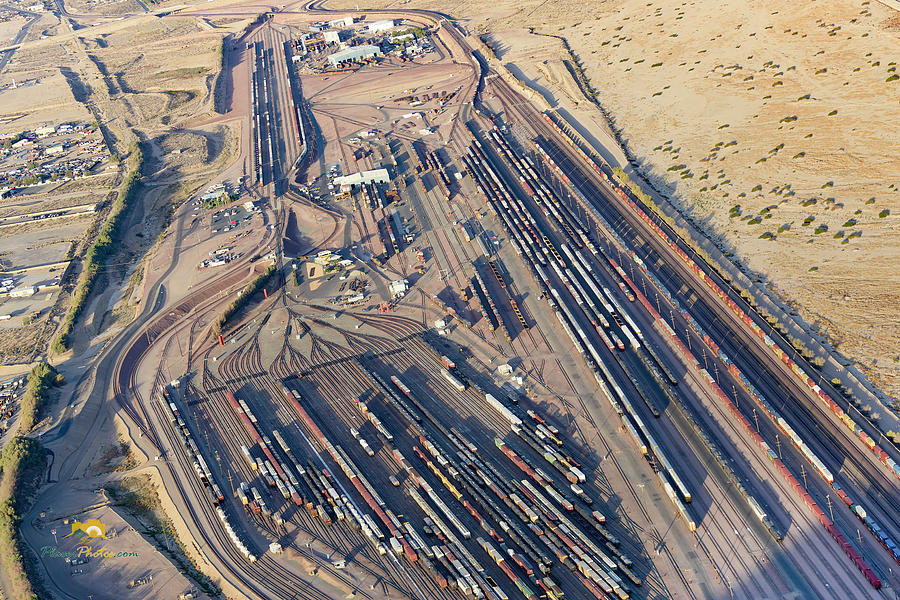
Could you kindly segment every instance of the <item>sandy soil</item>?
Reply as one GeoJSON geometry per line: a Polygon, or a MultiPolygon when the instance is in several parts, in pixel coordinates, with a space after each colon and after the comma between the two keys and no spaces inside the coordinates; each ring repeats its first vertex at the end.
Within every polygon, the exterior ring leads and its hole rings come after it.
{"type": "MultiPolygon", "coordinates": [[[[893,316],[900,286],[895,267],[900,185],[891,174],[900,173],[900,143],[891,125],[899,115],[900,15],[877,2],[834,2],[825,14],[814,1],[786,7],[770,0],[759,3],[657,0],[624,0],[597,5],[569,0],[486,3],[467,1],[450,8],[430,1],[412,0],[407,6],[452,10],[472,32],[488,33],[497,41],[502,62],[525,73],[553,95],[577,95],[560,60],[567,57],[560,41],[527,31],[566,37],[645,174],[693,218],[732,249],[736,255],[833,342],[838,351],[860,362],[867,375],[892,396],[900,392],[900,326],[893,316]],[[759,238],[768,231],[775,240],[759,238]]],[[[600,115],[581,98],[578,119],[600,115]]],[[[354,2],[337,0],[329,6],[353,8],[354,2]]]]}
{"type": "Polygon", "coordinates": [[[37,127],[47,122],[61,122],[69,120],[90,122],[92,116],[75,99],[65,79],[58,70],[45,76],[40,72],[33,71],[28,65],[46,60],[55,60],[59,58],[58,54],[41,52],[32,58],[31,53],[16,53],[15,72],[11,67],[4,70],[0,82],[7,83],[14,78],[18,82],[36,77],[40,78],[39,83],[25,87],[20,87],[0,91],[0,104],[3,113],[0,117],[0,126],[3,131],[20,131],[37,127]]]}
{"type": "Polygon", "coordinates": [[[118,14],[137,13],[142,11],[141,6],[134,0],[70,0],[66,3],[68,12],[76,14],[120,15],[118,14]]]}

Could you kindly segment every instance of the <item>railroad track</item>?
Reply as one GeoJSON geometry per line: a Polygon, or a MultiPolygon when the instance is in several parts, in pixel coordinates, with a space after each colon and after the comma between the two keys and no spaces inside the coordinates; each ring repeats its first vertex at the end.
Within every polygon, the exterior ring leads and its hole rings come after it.
{"type": "MultiPolygon", "coordinates": [[[[199,534],[211,548],[214,540],[224,549],[224,557],[231,561],[222,560],[223,556],[218,557],[234,583],[241,584],[261,597],[269,597],[267,593],[263,592],[257,582],[265,580],[267,588],[272,589],[282,597],[289,593],[305,600],[327,600],[329,597],[304,580],[297,578],[283,567],[263,554],[256,564],[248,564],[226,536],[202,485],[196,477],[192,477],[191,460],[180,440],[178,433],[174,431],[158,401],[151,401],[151,408],[162,427],[162,433],[168,440],[180,467],[180,473],[187,474],[187,484],[182,480],[169,461],[164,462],[191,519],[198,526],[199,534]],[[234,563],[243,564],[239,570],[233,567],[234,563]],[[207,520],[202,524],[201,516],[207,520]],[[189,493],[193,494],[193,498],[187,497],[189,493]],[[196,503],[192,498],[200,499],[196,503]]],[[[162,376],[162,360],[155,378],[157,383],[162,376]]],[[[151,420],[150,427],[155,434],[156,430],[151,420]]]]}
{"type": "MultiPolygon", "coordinates": [[[[836,439],[833,434],[828,433],[829,442],[820,445],[821,432],[818,428],[813,432],[806,424],[816,412],[819,419],[830,419],[818,403],[814,401],[815,407],[803,412],[797,404],[791,403],[783,406],[786,415],[795,414],[794,427],[804,433],[804,437],[819,455],[832,457],[838,467],[845,462],[844,453],[837,454],[836,448],[854,448],[847,454],[853,462],[860,461],[864,464],[868,463],[869,467],[862,467],[876,483],[880,480],[890,486],[891,482],[871,459],[869,453],[859,447],[855,447],[852,440],[838,424],[836,428],[841,439],[836,439]]],[[[760,390],[769,398],[780,398],[786,395],[791,396],[793,391],[798,392],[798,397],[803,397],[805,390],[791,377],[787,377],[787,388],[782,382],[772,380],[762,375],[766,368],[762,363],[752,363],[756,360],[752,354],[747,352],[743,341],[732,341],[733,330],[729,328],[714,314],[710,312],[703,303],[695,302],[692,306],[692,314],[704,322],[708,332],[713,333],[731,357],[740,357],[742,361],[752,364],[747,372],[752,374],[760,390]]],[[[691,273],[686,273],[681,265],[676,262],[675,271],[681,273],[682,279],[673,279],[672,275],[665,273],[660,274],[663,281],[672,289],[678,289],[684,277],[690,277],[691,273]]],[[[624,216],[613,222],[627,235],[634,235],[634,230],[624,216]]],[[[886,520],[896,526],[896,522],[889,510],[884,512],[877,511],[882,521],[886,520]]],[[[869,503],[880,504],[880,499],[872,500],[867,491],[853,495],[857,498],[869,498],[869,503]]],[[[775,360],[765,355],[765,362],[777,369],[778,365],[774,365],[775,360]]],[[[743,331],[738,323],[738,336],[742,336],[743,331]]],[[[853,527],[853,518],[845,518],[845,524],[848,520],[853,527]]],[[[645,262],[653,263],[653,258],[645,258],[645,262]]],[[[676,332],[683,329],[679,326],[675,326],[676,332]]],[[[892,536],[897,537],[895,527],[892,536]]],[[[645,289],[647,282],[643,278],[645,289]]],[[[629,260],[622,264],[630,264],[629,260]]]]}
{"type": "MultiPolygon", "coordinates": [[[[731,587],[731,584],[719,568],[715,560],[706,548],[703,545],[702,550],[707,554],[708,558],[714,569],[715,574],[718,580],[724,585],[731,587]]],[[[730,560],[731,552],[721,552],[721,545],[719,545],[721,554],[721,556],[727,560],[730,560]]],[[[625,371],[627,374],[628,370],[625,366],[621,361],[619,356],[614,354],[620,365],[625,371]]],[[[671,444],[670,442],[667,447],[683,447],[683,442],[671,444]]],[[[635,384],[635,390],[631,390],[630,387],[628,388],[630,392],[636,391],[640,392],[640,388],[637,385],[632,376],[632,380],[635,384]]],[[[643,394],[638,394],[646,400],[648,405],[652,410],[653,406],[646,398],[643,394]]],[[[742,563],[740,558],[737,558],[736,561],[743,569],[745,565],[739,564],[742,563]]],[[[721,519],[723,515],[719,515],[718,518],[721,519]]],[[[719,528],[724,531],[724,526],[719,528]]],[[[741,556],[738,552],[735,556],[741,556]]],[[[715,520],[715,518],[710,518],[711,521],[715,520]]],[[[702,482],[703,478],[701,475],[700,479],[702,482]]],[[[561,233],[557,231],[557,234],[561,233]]],[[[669,441],[668,439],[663,441],[669,441]]],[[[658,411],[656,414],[659,415],[658,411]]],[[[671,435],[671,433],[667,435],[671,435]]],[[[750,572],[748,569],[748,573],[750,572]]]]}
{"type": "MultiPolygon", "coordinates": [[[[311,531],[319,539],[334,548],[342,548],[345,553],[365,542],[358,538],[347,538],[339,529],[323,526],[298,509],[288,508],[293,513],[286,519],[306,531],[311,531]]],[[[278,410],[269,410],[266,398],[280,398],[280,391],[274,383],[263,377],[258,380],[254,380],[242,388],[240,393],[263,419],[273,419],[282,428],[289,424],[283,419],[279,419],[278,410]],[[258,381],[262,381],[263,389],[258,388],[258,381]]],[[[253,482],[255,478],[253,472],[246,469],[237,441],[232,436],[224,437],[220,443],[224,444],[226,454],[232,457],[232,464],[240,464],[243,468],[243,481],[253,482]]],[[[218,419],[225,417],[231,427],[243,428],[236,420],[230,407],[222,398],[222,391],[211,392],[216,398],[216,405],[222,407],[215,411],[215,422],[211,418],[208,424],[211,430],[217,430],[218,419]]],[[[354,582],[329,563],[299,547],[294,548],[299,552],[313,559],[334,576],[350,586],[355,586],[354,582]]],[[[238,378],[241,367],[253,363],[255,359],[251,358],[234,360],[225,369],[231,378],[238,378]]],[[[251,517],[257,519],[257,525],[264,530],[272,530],[277,529],[271,520],[251,517]]],[[[262,490],[274,507],[280,504],[280,499],[267,491],[263,484],[257,488],[262,490]]],[[[245,435],[243,440],[245,445],[252,448],[254,441],[245,435]]],[[[362,592],[362,597],[371,598],[370,594],[362,592]]],[[[271,431],[273,427],[270,420],[269,427],[264,431],[271,431]]],[[[252,345],[247,349],[252,353],[252,345]]]]}

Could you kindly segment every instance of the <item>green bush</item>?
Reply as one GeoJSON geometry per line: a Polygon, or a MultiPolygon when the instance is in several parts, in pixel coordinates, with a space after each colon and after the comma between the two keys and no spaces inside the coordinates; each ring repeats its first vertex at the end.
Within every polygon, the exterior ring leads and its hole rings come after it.
{"type": "Polygon", "coordinates": [[[52,350],[56,353],[62,353],[69,349],[70,339],[75,323],[84,309],[103,262],[115,251],[119,240],[121,224],[126,210],[138,191],[143,161],[143,156],[139,145],[135,143],[131,146],[129,154],[129,171],[119,188],[108,217],[98,232],[94,241],[85,253],[81,277],[73,293],[73,298],[58,334],[52,345],[52,350]]]}
{"type": "Polygon", "coordinates": [[[215,322],[211,325],[211,332],[214,338],[218,337],[222,332],[227,321],[249,302],[250,298],[264,286],[276,271],[276,265],[273,263],[261,274],[243,288],[236,299],[230,304],[215,322]]]}
{"type": "Polygon", "coordinates": [[[43,362],[34,366],[28,376],[27,387],[21,402],[20,415],[20,432],[24,434],[30,432],[37,420],[39,412],[45,402],[47,393],[50,387],[56,385],[60,385],[64,382],[62,375],[58,373],[52,365],[43,362]]]}
{"type": "Polygon", "coordinates": [[[39,597],[28,575],[19,544],[18,529],[21,519],[21,513],[24,509],[22,487],[25,477],[32,474],[43,465],[45,452],[40,443],[34,439],[22,436],[15,436],[5,445],[0,453],[0,467],[2,474],[0,481],[0,549],[7,578],[12,588],[13,597],[28,600],[38,600],[39,597]]]}

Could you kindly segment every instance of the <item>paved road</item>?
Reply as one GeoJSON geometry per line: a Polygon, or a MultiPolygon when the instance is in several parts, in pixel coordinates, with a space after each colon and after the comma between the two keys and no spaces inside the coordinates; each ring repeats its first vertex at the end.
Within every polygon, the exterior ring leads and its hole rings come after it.
{"type": "MultiPolygon", "coordinates": [[[[41,15],[36,13],[24,10],[5,4],[0,7],[1,8],[17,12],[30,18],[28,22],[24,25],[9,46],[15,46],[21,43],[27,35],[31,27],[40,19],[41,15]]],[[[16,52],[15,47],[0,53],[0,74],[16,52]]]]}

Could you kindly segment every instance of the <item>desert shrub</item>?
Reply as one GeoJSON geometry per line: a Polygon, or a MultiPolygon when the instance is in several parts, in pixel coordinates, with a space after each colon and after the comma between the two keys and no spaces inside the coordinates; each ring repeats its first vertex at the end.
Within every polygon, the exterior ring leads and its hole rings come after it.
{"type": "Polygon", "coordinates": [[[40,410],[46,400],[47,393],[51,386],[63,384],[63,378],[52,365],[43,362],[34,366],[28,376],[27,387],[21,402],[21,408],[20,429],[21,433],[28,433],[33,427],[36,421],[40,410]]]}
{"type": "Polygon", "coordinates": [[[239,293],[237,298],[232,302],[212,325],[211,330],[213,337],[218,337],[221,333],[227,321],[231,318],[247,304],[255,293],[262,289],[278,268],[273,263],[262,273],[244,287],[239,293]]]}
{"type": "Polygon", "coordinates": [[[21,551],[18,530],[24,508],[23,484],[29,476],[34,475],[43,465],[45,453],[40,443],[34,439],[22,436],[16,436],[5,445],[0,453],[0,468],[3,472],[0,481],[0,552],[3,556],[2,563],[15,598],[26,600],[38,600],[37,590],[27,571],[25,562],[21,551]]]}
{"type": "Polygon", "coordinates": [[[117,248],[124,216],[129,205],[136,195],[139,188],[143,156],[139,145],[135,143],[131,147],[129,155],[129,170],[120,186],[107,219],[98,232],[92,244],[88,248],[84,257],[82,274],[73,294],[73,298],[59,331],[52,345],[52,350],[59,354],[69,349],[70,339],[75,323],[83,311],[104,262],[117,248]]]}

